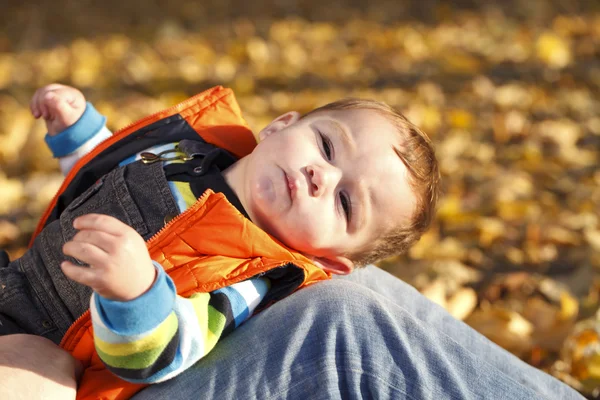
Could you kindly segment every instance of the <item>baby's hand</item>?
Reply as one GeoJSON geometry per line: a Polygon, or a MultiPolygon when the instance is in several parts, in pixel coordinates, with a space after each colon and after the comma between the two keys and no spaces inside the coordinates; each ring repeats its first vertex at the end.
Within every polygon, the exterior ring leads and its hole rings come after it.
{"type": "Polygon", "coordinates": [[[80,283],[88,286],[103,297],[111,300],[126,301],[133,300],[147,291],[153,284],[156,277],[156,271],[146,247],[144,240],[135,230],[113,217],[99,214],[88,214],[75,219],[73,225],[79,232],[68,242],[63,247],[64,253],[90,265],[89,267],[77,266],[68,261],[64,261],[61,266],[66,276],[80,283]]]}
{"type": "Polygon", "coordinates": [[[84,95],[78,90],[72,87],[59,84],[50,84],[36,91],[30,103],[30,108],[32,113],[35,118],[43,117],[45,121],[49,136],[53,136],[59,133],[75,123],[81,117],[85,110],[86,106],[86,101],[84,95]]]}

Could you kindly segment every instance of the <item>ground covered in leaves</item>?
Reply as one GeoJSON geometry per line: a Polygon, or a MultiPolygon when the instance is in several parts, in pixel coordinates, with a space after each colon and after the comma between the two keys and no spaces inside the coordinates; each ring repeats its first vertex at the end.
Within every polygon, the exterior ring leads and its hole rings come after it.
{"type": "Polygon", "coordinates": [[[15,257],[22,253],[40,215],[63,179],[43,142],[44,128],[29,115],[28,100],[37,87],[56,81],[78,86],[108,119],[109,128],[116,129],[216,84],[232,87],[251,126],[257,131],[278,114],[293,109],[303,112],[343,96],[373,97],[399,108],[431,136],[436,144],[444,182],[444,194],[433,229],[404,257],[384,262],[382,266],[410,283],[458,317],[526,361],[568,382],[591,398],[600,382],[600,320],[597,316],[600,291],[600,3],[593,1],[506,1],[496,6],[484,1],[314,1],[275,0],[202,2],[186,0],[154,1],[38,1],[34,7],[15,0],[4,0],[0,6],[0,149],[0,245],[15,257]]]}

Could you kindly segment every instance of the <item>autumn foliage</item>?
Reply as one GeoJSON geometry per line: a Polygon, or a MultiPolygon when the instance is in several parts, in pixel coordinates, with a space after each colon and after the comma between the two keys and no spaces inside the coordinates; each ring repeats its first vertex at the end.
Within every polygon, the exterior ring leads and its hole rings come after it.
{"type": "Polygon", "coordinates": [[[233,88],[250,125],[257,131],[278,114],[294,109],[303,112],[344,96],[372,97],[397,107],[434,139],[441,167],[444,191],[435,225],[405,257],[385,261],[381,266],[406,280],[456,316],[523,359],[555,375],[591,397],[600,383],[600,273],[600,7],[597,2],[509,1],[496,5],[486,1],[348,2],[241,0],[205,2],[174,0],[168,2],[104,1],[97,5],[69,0],[43,1],[34,6],[6,0],[0,8],[0,56],[0,245],[14,257],[22,253],[39,217],[63,178],[43,141],[44,127],[30,115],[27,102],[37,87],[56,81],[79,87],[115,129],[217,84],[233,88]]]}

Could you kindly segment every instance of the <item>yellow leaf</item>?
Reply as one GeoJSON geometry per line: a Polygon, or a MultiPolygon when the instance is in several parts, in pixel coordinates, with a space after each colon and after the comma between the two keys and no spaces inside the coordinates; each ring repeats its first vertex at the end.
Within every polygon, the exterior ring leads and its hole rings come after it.
{"type": "Polygon", "coordinates": [[[482,64],[479,59],[467,53],[454,51],[451,51],[443,54],[443,62],[442,67],[450,72],[457,72],[463,74],[476,74],[481,71],[482,64]]]}
{"type": "Polygon", "coordinates": [[[78,87],[86,87],[99,84],[97,83],[102,74],[102,56],[99,50],[93,42],[83,39],[79,39],[74,41],[71,47],[71,53],[73,58],[71,66],[71,79],[74,85],[78,87]]]}
{"type": "Polygon", "coordinates": [[[600,251],[600,230],[594,229],[589,228],[584,231],[584,236],[589,245],[596,251],[600,251]]]}
{"type": "Polygon", "coordinates": [[[536,45],[537,56],[540,59],[550,67],[558,69],[566,67],[571,63],[572,57],[570,45],[567,40],[551,32],[544,32],[538,39],[536,45]]]}
{"type": "Polygon", "coordinates": [[[237,69],[236,64],[232,58],[228,56],[225,56],[220,58],[217,62],[215,66],[215,72],[216,78],[220,81],[227,82],[233,79],[236,73],[237,69]]]}
{"type": "Polygon", "coordinates": [[[256,37],[252,37],[248,42],[246,46],[246,50],[251,61],[258,63],[265,63],[269,60],[270,54],[269,48],[266,42],[262,38],[256,37]]]}
{"type": "Polygon", "coordinates": [[[460,129],[470,129],[474,121],[474,117],[469,111],[464,110],[456,109],[458,110],[453,110],[449,112],[448,117],[449,122],[452,127],[460,129]]]}
{"type": "Polygon", "coordinates": [[[481,218],[477,224],[480,232],[479,239],[482,246],[486,247],[490,245],[493,241],[501,237],[505,232],[505,226],[502,220],[494,218],[481,218]]]}
{"type": "Polygon", "coordinates": [[[570,293],[566,291],[562,291],[560,297],[560,304],[561,308],[560,309],[559,318],[564,321],[565,320],[569,320],[576,316],[579,310],[579,303],[570,293]]]}
{"type": "Polygon", "coordinates": [[[16,179],[7,179],[0,182],[0,199],[3,199],[0,203],[0,215],[4,214],[8,214],[14,211],[13,209],[17,207],[22,202],[23,194],[23,186],[22,182],[16,179]]]}
{"type": "Polygon", "coordinates": [[[446,288],[443,282],[438,279],[422,290],[421,289],[421,293],[430,300],[442,307],[447,308],[446,295],[446,288]]]}
{"type": "Polygon", "coordinates": [[[494,342],[504,348],[518,355],[521,355],[531,350],[532,346],[531,336],[534,328],[531,323],[524,318],[519,314],[499,306],[489,306],[475,311],[464,321],[469,325],[494,342]]]}
{"type": "Polygon", "coordinates": [[[19,228],[14,224],[8,221],[4,220],[0,220],[0,246],[5,246],[19,237],[20,232],[19,228]]]}
{"type": "Polygon", "coordinates": [[[475,308],[477,304],[477,295],[475,291],[471,288],[462,288],[454,294],[447,302],[447,309],[449,313],[457,319],[462,320],[468,317],[475,308]]]}
{"type": "Polygon", "coordinates": [[[14,65],[14,58],[7,54],[0,54],[0,88],[4,88],[8,86],[12,80],[12,76],[14,65]]]}

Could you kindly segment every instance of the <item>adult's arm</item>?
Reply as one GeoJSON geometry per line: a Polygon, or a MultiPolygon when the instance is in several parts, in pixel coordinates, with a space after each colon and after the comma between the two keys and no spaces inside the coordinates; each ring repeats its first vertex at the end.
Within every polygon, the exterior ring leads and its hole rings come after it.
{"type": "Polygon", "coordinates": [[[75,400],[77,383],[76,376],[82,371],[78,361],[67,352],[61,349],[48,339],[38,336],[22,334],[0,336],[0,399],[24,399],[75,400]]]}
{"type": "Polygon", "coordinates": [[[577,392],[548,375],[528,365],[490,342],[466,325],[452,318],[441,308],[429,301],[408,285],[379,269],[370,267],[349,277],[315,284],[292,295],[252,318],[219,344],[212,353],[177,378],[145,389],[135,396],[135,400],[212,398],[227,399],[285,398],[290,399],[334,399],[373,398],[418,399],[582,399],[577,392]]]}

